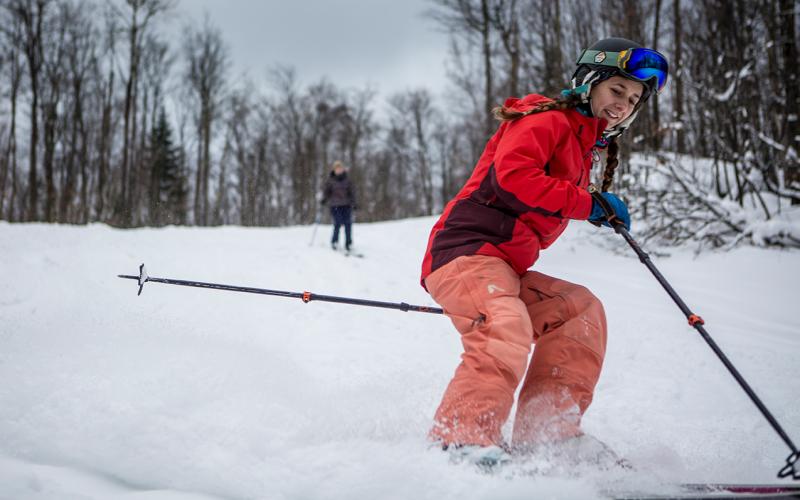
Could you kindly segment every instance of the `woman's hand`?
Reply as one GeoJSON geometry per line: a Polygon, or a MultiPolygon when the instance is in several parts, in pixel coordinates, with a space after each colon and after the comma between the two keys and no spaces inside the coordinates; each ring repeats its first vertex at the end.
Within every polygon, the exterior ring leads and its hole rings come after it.
{"type": "Polygon", "coordinates": [[[625,226],[626,230],[630,231],[630,216],[626,204],[620,198],[613,194],[608,192],[602,192],[600,195],[612,213],[608,214],[600,202],[593,196],[592,210],[589,216],[588,221],[593,222],[602,223],[602,225],[613,228],[613,226],[608,221],[615,218],[625,226]]]}

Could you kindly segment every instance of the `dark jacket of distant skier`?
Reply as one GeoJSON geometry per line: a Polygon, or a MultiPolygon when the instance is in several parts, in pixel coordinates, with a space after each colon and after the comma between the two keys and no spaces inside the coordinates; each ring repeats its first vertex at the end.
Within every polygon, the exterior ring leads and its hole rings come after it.
{"type": "Polygon", "coordinates": [[[352,207],[356,206],[356,199],[352,183],[346,171],[342,171],[338,175],[332,170],[326,181],[323,191],[322,203],[327,205],[332,208],[345,206],[352,207]]]}
{"type": "Polygon", "coordinates": [[[355,192],[352,183],[342,162],[336,161],[326,181],[321,202],[329,206],[334,227],[331,242],[332,249],[337,249],[340,229],[344,225],[345,233],[345,249],[349,251],[352,245],[352,210],[357,208],[355,192]]]}

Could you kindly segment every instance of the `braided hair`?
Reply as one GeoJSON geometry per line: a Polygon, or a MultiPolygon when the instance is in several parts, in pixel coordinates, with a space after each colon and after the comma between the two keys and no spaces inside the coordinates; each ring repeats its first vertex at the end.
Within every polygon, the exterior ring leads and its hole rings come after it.
{"type": "MultiPolygon", "coordinates": [[[[504,122],[516,120],[528,115],[554,110],[559,110],[563,111],[579,107],[583,102],[581,95],[574,92],[565,92],[552,101],[541,103],[526,111],[521,111],[504,106],[499,106],[493,109],[493,115],[500,121],[504,122]]],[[[619,164],[618,156],[619,148],[616,135],[607,141],[607,147],[606,164],[603,175],[601,190],[605,192],[611,187],[616,169],[619,164]]]]}
{"type": "Polygon", "coordinates": [[[617,141],[617,137],[613,137],[608,143],[605,170],[604,168],[603,178],[601,186],[601,191],[604,192],[608,191],[612,185],[615,172],[619,164],[618,156],[619,148],[617,141]]]}
{"type": "Polygon", "coordinates": [[[538,104],[529,110],[525,111],[520,111],[504,106],[500,106],[493,109],[493,113],[496,119],[504,122],[518,119],[531,114],[536,114],[547,111],[554,110],[562,110],[573,109],[577,107],[581,104],[581,96],[571,92],[566,94],[561,95],[554,100],[538,104]]]}

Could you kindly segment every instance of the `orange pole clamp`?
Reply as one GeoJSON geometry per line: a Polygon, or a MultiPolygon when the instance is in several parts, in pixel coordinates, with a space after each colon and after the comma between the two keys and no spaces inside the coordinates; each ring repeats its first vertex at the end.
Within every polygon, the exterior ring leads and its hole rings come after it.
{"type": "Polygon", "coordinates": [[[302,298],[303,302],[308,303],[310,300],[311,302],[311,292],[305,291],[304,290],[302,298]]]}
{"type": "Polygon", "coordinates": [[[704,320],[699,316],[695,314],[693,314],[688,317],[688,321],[691,326],[693,327],[697,325],[697,324],[704,325],[704,320]]]}

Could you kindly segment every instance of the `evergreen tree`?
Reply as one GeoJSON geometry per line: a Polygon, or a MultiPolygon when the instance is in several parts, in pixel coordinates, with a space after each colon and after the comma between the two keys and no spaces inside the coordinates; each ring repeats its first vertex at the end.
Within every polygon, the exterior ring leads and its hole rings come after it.
{"type": "Polygon", "coordinates": [[[173,144],[172,131],[163,108],[159,112],[159,117],[151,133],[148,155],[150,166],[150,224],[158,226],[168,224],[183,224],[185,220],[187,193],[186,180],[182,170],[177,149],[173,144]]]}

